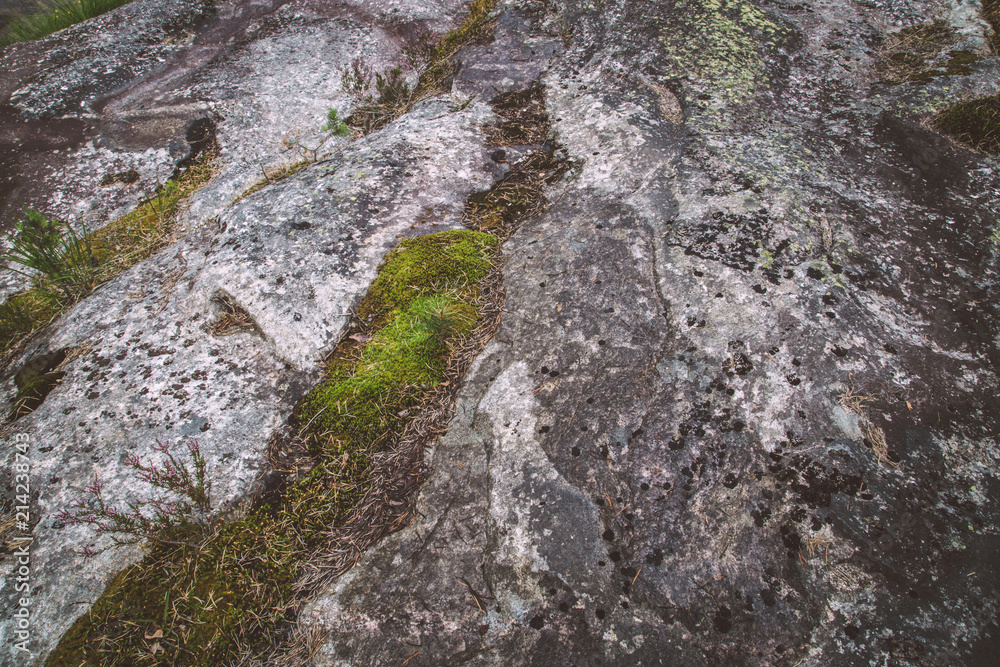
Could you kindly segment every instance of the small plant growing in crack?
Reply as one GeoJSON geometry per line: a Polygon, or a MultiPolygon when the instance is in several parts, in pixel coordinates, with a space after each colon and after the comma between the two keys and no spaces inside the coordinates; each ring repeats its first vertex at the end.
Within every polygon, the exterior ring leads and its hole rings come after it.
{"type": "MultiPolygon", "coordinates": [[[[147,540],[198,547],[183,538],[192,534],[203,536],[209,529],[211,509],[211,485],[206,476],[206,461],[197,441],[188,442],[187,449],[191,459],[189,464],[170,450],[170,446],[157,441],[153,449],[166,457],[159,465],[152,462],[145,464],[134,453],[126,459],[126,465],[137,472],[137,478],[155,488],[167,490],[179,498],[174,501],[153,500],[144,502],[131,500],[124,508],[108,504],[104,497],[104,484],[98,478],[71,507],[60,512],[57,517],[66,525],[89,525],[95,527],[98,535],[109,534],[115,546],[131,545],[147,540]]],[[[80,552],[82,556],[91,557],[99,553],[87,547],[80,552]]]]}
{"type": "Polygon", "coordinates": [[[7,269],[34,279],[39,283],[55,289],[68,301],[72,302],[88,291],[98,264],[92,248],[90,236],[85,228],[79,236],[71,226],[49,218],[34,209],[26,209],[23,218],[16,224],[16,233],[11,240],[11,250],[4,258],[7,269]],[[37,273],[16,268],[11,264],[20,265],[37,273]]]}
{"type": "Polygon", "coordinates": [[[339,118],[337,108],[330,108],[327,113],[327,121],[322,128],[323,131],[331,133],[332,135],[343,136],[350,134],[350,128],[339,118]]]}

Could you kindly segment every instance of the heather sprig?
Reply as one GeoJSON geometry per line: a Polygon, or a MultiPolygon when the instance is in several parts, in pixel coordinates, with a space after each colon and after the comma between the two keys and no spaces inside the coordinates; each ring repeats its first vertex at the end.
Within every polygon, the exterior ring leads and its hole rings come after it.
{"type": "MultiPolygon", "coordinates": [[[[115,546],[135,544],[147,540],[169,543],[189,544],[167,538],[174,533],[170,529],[196,527],[204,533],[209,525],[211,506],[211,485],[206,478],[206,461],[196,440],[186,444],[191,461],[190,465],[173,453],[168,444],[157,442],[153,449],[166,457],[158,464],[152,461],[144,464],[136,454],[129,455],[124,464],[137,471],[137,478],[156,488],[164,489],[176,495],[178,500],[153,499],[149,501],[128,501],[124,508],[108,504],[103,495],[104,485],[96,475],[94,483],[86,488],[82,497],[57,515],[66,525],[89,525],[94,527],[98,535],[109,535],[115,546]]],[[[86,548],[79,553],[87,558],[97,554],[92,549],[86,548]]]]}

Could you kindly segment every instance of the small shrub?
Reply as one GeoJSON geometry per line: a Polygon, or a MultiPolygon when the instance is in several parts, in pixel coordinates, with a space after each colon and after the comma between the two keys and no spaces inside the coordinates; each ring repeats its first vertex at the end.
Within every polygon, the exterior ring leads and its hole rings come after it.
{"type": "Polygon", "coordinates": [[[341,81],[343,89],[353,100],[365,102],[371,100],[370,90],[374,80],[374,69],[360,58],[355,58],[348,67],[341,69],[341,81]]]}
{"type": "MultiPolygon", "coordinates": [[[[181,498],[179,502],[165,502],[159,499],[145,502],[131,501],[125,509],[107,504],[103,496],[104,485],[98,479],[85,490],[85,496],[75,502],[71,510],[64,509],[57,516],[68,525],[93,525],[99,535],[108,534],[116,546],[133,544],[148,540],[172,542],[164,536],[173,534],[172,530],[199,526],[204,531],[208,527],[211,508],[211,485],[206,478],[206,461],[196,440],[188,443],[187,448],[191,458],[191,467],[171,452],[169,445],[158,442],[153,448],[167,457],[159,466],[153,463],[143,464],[137,455],[129,455],[125,463],[137,472],[137,478],[155,488],[167,490],[181,498]]],[[[94,555],[93,551],[85,550],[84,555],[94,555]]]]}
{"type": "Polygon", "coordinates": [[[414,92],[406,81],[402,67],[396,66],[385,71],[372,73],[371,67],[356,59],[343,73],[342,79],[345,90],[350,93],[354,101],[353,112],[343,121],[348,125],[366,134],[384,126],[407,111],[414,101],[414,92]]]}
{"type": "Polygon", "coordinates": [[[327,115],[327,121],[322,128],[322,130],[338,136],[342,136],[350,134],[350,128],[339,118],[337,108],[329,108],[327,115]]]}
{"type": "Polygon", "coordinates": [[[407,37],[402,48],[402,52],[408,63],[416,72],[423,72],[433,61],[439,45],[440,37],[422,25],[407,37]]]}
{"type": "Polygon", "coordinates": [[[152,255],[169,241],[170,228],[180,204],[211,178],[216,151],[203,151],[194,162],[182,170],[175,180],[169,180],[133,211],[90,233],[85,230],[82,237],[69,227],[48,219],[42,214],[28,210],[21,226],[27,233],[18,232],[12,240],[13,250],[6,258],[9,270],[26,273],[9,265],[13,262],[35,270],[34,283],[28,290],[12,296],[0,306],[0,348],[6,352],[16,348],[18,341],[63,312],[98,286],[152,255]]]}

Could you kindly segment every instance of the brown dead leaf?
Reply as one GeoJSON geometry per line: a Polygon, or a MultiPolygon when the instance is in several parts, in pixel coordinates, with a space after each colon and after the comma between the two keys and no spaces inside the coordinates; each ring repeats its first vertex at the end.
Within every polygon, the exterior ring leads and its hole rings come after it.
{"type": "Polygon", "coordinates": [[[162,638],[163,633],[162,629],[158,629],[151,634],[144,633],[144,637],[146,640],[157,639],[162,638]]]}

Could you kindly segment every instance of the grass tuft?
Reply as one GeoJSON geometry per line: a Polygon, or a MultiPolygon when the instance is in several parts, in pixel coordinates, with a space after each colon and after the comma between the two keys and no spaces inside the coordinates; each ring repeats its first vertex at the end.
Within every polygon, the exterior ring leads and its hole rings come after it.
{"type": "Polygon", "coordinates": [[[20,42],[35,40],[76,24],[98,16],[129,3],[132,0],[43,0],[33,9],[21,14],[15,14],[0,36],[0,47],[20,42]]]}
{"type": "Polygon", "coordinates": [[[141,204],[133,211],[82,237],[63,232],[62,245],[57,256],[49,258],[54,268],[46,269],[44,263],[34,262],[33,268],[42,271],[34,277],[30,288],[7,299],[0,307],[0,353],[7,352],[104,283],[141,261],[151,256],[169,242],[173,222],[181,204],[212,177],[215,151],[205,151],[174,180],[170,180],[160,187],[155,195],[141,204]],[[72,270],[69,282],[60,278],[65,272],[60,266],[70,266],[72,270]]]}

